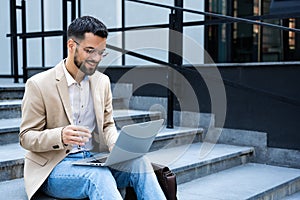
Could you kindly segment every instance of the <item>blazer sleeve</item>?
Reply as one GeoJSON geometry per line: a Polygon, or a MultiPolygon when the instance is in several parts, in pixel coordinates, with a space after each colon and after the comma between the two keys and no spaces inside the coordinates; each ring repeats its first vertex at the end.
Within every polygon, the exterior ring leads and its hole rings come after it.
{"type": "Polygon", "coordinates": [[[63,144],[61,138],[61,131],[63,127],[61,127],[50,129],[45,129],[46,125],[46,111],[43,96],[40,89],[34,80],[29,79],[26,84],[25,91],[22,102],[22,119],[19,136],[20,141],[20,145],[24,148],[30,151],[37,152],[44,152],[52,150],[58,150],[66,148],[63,144]]]}

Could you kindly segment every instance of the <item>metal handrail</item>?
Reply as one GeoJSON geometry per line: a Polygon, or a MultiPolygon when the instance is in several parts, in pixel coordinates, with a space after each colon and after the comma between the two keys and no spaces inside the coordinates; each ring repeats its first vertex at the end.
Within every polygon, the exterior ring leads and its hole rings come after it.
{"type": "MultiPolygon", "coordinates": [[[[122,28],[117,28],[109,29],[110,32],[122,31],[123,32],[130,30],[140,30],[152,28],[168,28],[172,29],[175,25],[171,23],[167,24],[159,24],[143,26],[139,26],[125,27],[125,1],[138,3],[153,6],[169,9],[171,10],[170,19],[172,14],[179,14],[185,12],[201,15],[208,16],[216,19],[208,21],[199,21],[185,22],[181,19],[179,23],[182,23],[176,28],[181,28],[185,26],[205,25],[227,23],[233,23],[238,22],[245,23],[279,29],[285,31],[290,31],[300,33],[300,29],[292,28],[259,21],[266,19],[273,19],[279,16],[272,15],[258,16],[244,17],[246,18],[228,16],[220,14],[214,13],[183,8],[184,7],[176,5],[176,3],[184,2],[181,0],[174,0],[175,6],[170,6],[157,3],[148,2],[141,0],[122,0],[122,28]]],[[[121,36],[123,37],[122,48],[116,47],[111,45],[107,45],[107,47],[116,51],[122,52],[122,63],[124,66],[125,54],[126,54],[145,60],[158,64],[164,65],[176,69],[180,69],[182,58],[176,59],[170,59],[170,53],[169,56],[169,61],[167,62],[157,59],[141,54],[131,51],[125,50],[125,33],[121,36]]],[[[21,34],[16,32],[16,30],[7,35],[15,40],[16,36],[22,38],[26,45],[26,39],[31,38],[44,37],[59,36],[63,36],[65,42],[66,38],[66,32],[67,26],[66,21],[63,21],[63,30],[55,31],[46,31],[27,33],[25,29],[21,34]]],[[[167,122],[169,127],[173,127],[173,117],[173,105],[169,106],[168,104],[168,118],[167,122]]],[[[242,85],[234,84],[225,80],[224,80],[227,84],[236,87],[243,87],[242,85]]],[[[168,94],[168,103],[173,101],[173,94],[168,94]]],[[[80,0],[78,0],[78,13],[80,13],[80,0]]],[[[72,18],[75,18],[74,11],[75,7],[73,7],[72,18]]],[[[66,14],[66,6],[63,6],[64,12],[62,13],[66,14]]],[[[297,15],[293,14],[293,17],[300,16],[300,11],[297,15]]],[[[75,0],[67,0],[75,4],[75,0]]],[[[23,69],[27,71],[27,66],[23,64],[25,68],[23,69]]],[[[280,17],[290,17],[292,16],[286,15],[280,17]]],[[[24,82],[26,79],[26,75],[24,72],[24,82]]],[[[20,6],[16,6],[15,9],[20,9],[20,6]]],[[[298,104],[292,100],[288,102],[294,103],[298,104]]],[[[66,50],[64,50],[64,56],[66,56],[66,50]]],[[[11,0],[11,2],[15,2],[15,0],[11,0]]],[[[172,84],[172,80],[168,83],[172,84]]],[[[256,90],[251,88],[248,90],[256,90]]],[[[14,65],[17,64],[14,60],[14,65]]],[[[22,63],[25,63],[24,59],[22,63]]],[[[14,82],[17,82],[16,78],[14,82]]],[[[63,18],[66,19],[66,16],[63,18]]],[[[15,74],[18,76],[18,73],[15,74]]],[[[281,97],[278,99],[282,99],[281,97]]]]}
{"type": "Polygon", "coordinates": [[[19,9],[23,10],[22,6],[17,6],[16,4],[16,0],[11,0],[10,3],[10,8],[11,18],[10,16],[11,24],[10,28],[11,34],[11,47],[15,47],[13,48],[11,48],[11,69],[12,75],[14,79],[14,82],[17,83],[19,82],[18,69],[18,50],[17,45],[18,47],[17,41],[18,43],[16,34],[17,32],[17,25],[16,10],[19,9]]]}
{"type": "MultiPolygon", "coordinates": [[[[139,0],[122,0],[125,7],[124,1],[127,1],[159,7],[165,8],[173,10],[179,10],[196,14],[214,17],[215,18],[219,18],[218,20],[202,21],[183,22],[183,26],[207,25],[216,24],[228,23],[241,22],[276,28],[287,31],[291,31],[299,33],[300,29],[290,28],[278,25],[268,23],[264,22],[259,22],[255,20],[273,19],[279,17],[274,15],[257,16],[245,17],[246,18],[233,17],[209,12],[199,11],[183,8],[176,6],[170,6],[157,3],[153,3],[139,0]]],[[[61,36],[65,36],[65,30],[50,31],[46,31],[26,33],[16,33],[16,30],[11,29],[11,33],[6,36],[11,37],[12,42],[11,42],[13,46],[16,46],[16,42],[13,42],[15,37],[20,37],[21,39],[25,39],[42,37],[61,36]]],[[[122,28],[115,28],[109,29],[110,32],[125,31],[136,29],[142,30],[143,28],[147,29],[152,28],[168,28],[170,24],[159,24],[143,26],[139,26],[125,27],[124,19],[122,23],[122,28]]],[[[15,82],[18,82],[18,78],[23,77],[18,75],[18,68],[17,66],[18,62],[18,58],[12,58],[12,75],[14,76],[15,82]]],[[[14,9],[22,9],[22,6],[16,6],[15,0],[11,0],[11,5],[14,4],[14,9]]],[[[17,47],[11,49],[16,52],[12,52],[12,56],[17,53],[17,47]]],[[[80,16],[80,1],[78,1],[78,12],[80,16]]],[[[287,14],[285,15],[279,15],[282,17],[291,17],[291,15],[287,14]]],[[[293,17],[299,16],[293,13],[293,17]]],[[[15,20],[11,16],[11,21],[15,20]]],[[[74,0],[66,0],[69,1],[74,2],[74,0]]],[[[66,54],[66,50],[64,50],[64,54],[66,54]]],[[[300,11],[299,14],[300,17],[300,11]]]]}
{"type": "MultiPolygon", "coordinates": [[[[165,8],[173,10],[180,10],[184,12],[187,12],[195,14],[213,17],[222,19],[226,19],[230,21],[231,23],[238,22],[242,22],[251,24],[264,26],[273,28],[277,28],[282,30],[295,32],[300,33],[300,29],[286,27],[284,26],[274,24],[263,22],[259,22],[254,20],[238,17],[234,17],[220,14],[202,11],[200,11],[189,9],[179,7],[175,6],[170,6],[162,4],[149,2],[138,0],[125,0],[127,1],[134,2],[142,4],[154,6],[158,7],[165,8]]],[[[299,14],[300,16],[300,11],[299,14]]]]}
{"type": "MultiPolygon", "coordinates": [[[[68,1],[72,3],[72,10],[71,14],[72,14],[71,18],[75,20],[76,14],[76,8],[75,6],[76,0],[62,0],[63,8],[63,30],[51,31],[44,31],[44,21],[43,0],[42,0],[41,4],[42,14],[41,18],[42,18],[41,22],[42,30],[39,32],[32,32],[28,33],[26,30],[26,9],[25,0],[21,1],[22,5],[20,6],[16,5],[16,0],[10,0],[10,11],[11,29],[11,33],[6,35],[6,36],[11,38],[11,54],[12,72],[11,76],[13,76],[15,83],[19,83],[19,78],[23,77],[23,82],[25,83],[27,79],[27,45],[26,40],[32,38],[42,38],[42,66],[46,66],[45,65],[44,37],[63,36],[63,40],[66,41],[67,37],[66,35],[67,25],[67,21],[66,23],[67,18],[66,13],[67,15],[67,3],[68,1]],[[23,57],[22,63],[23,65],[23,75],[19,75],[18,70],[18,50],[17,37],[20,37],[22,40],[22,45],[23,57]],[[22,33],[17,33],[17,27],[16,10],[21,8],[22,14],[22,33]]],[[[66,45],[63,45],[63,51],[65,57],[67,53],[66,45]]],[[[78,15],[81,15],[80,9],[78,9],[78,15]]],[[[77,0],[79,7],[81,0],[77,0]]]]}
{"type": "MultiPolygon", "coordinates": [[[[201,11],[198,11],[190,9],[183,8],[182,4],[182,0],[180,7],[175,5],[176,6],[170,6],[157,3],[148,2],[140,0],[126,0],[126,1],[138,3],[163,8],[170,9],[172,13],[173,11],[177,12],[177,11],[182,13],[185,12],[201,15],[222,19],[217,22],[230,23],[241,22],[256,25],[274,28],[286,31],[290,31],[298,33],[300,33],[300,29],[286,27],[284,26],[274,24],[258,21],[255,20],[259,19],[259,15],[254,21],[254,17],[252,17],[253,19],[228,16],[220,14],[201,11]]],[[[174,111],[173,102],[173,95],[169,89],[168,91],[168,95],[167,126],[169,128],[173,128],[173,109],[174,111]]],[[[241,87],[245,88],[241,85],[230,82],[232,81],[224,80],[227,84],[233,87],[241,87]]],[[[172,67],[176,67],[176,62],[175,65],[171,62],[170,56],[178,56],[176,55],[171,55],[174,53],[171,53],[169,48],[169,62],[168,66],[172,67]]],[[[171,78],[168,82],[172,84],[172,76],[172,72],[169,77],[169,74],[167,78],[171,78]]],[[[183,20],[181,18],[179,22],[182,29],[183,24],[183,20]]],[[[295,104],[294,100],[290,100],[288,101],[294,104],[295,104]]],[[[251,88],[247,88],[249,90],[254,90],[256,89],[251,88]]],[[[170,30],[172,25],[170,20],[170,30]]],[[[175,0],[175,4],[179,2],[175,0]]],[[[172,16],[170,14],[170,19],[171,19],[172,16]]],[[[265,91],[261,91],[259,92],[263,92],[265,91]]],[[[182,57],[181,60],[182,62],[182,57]]]]}

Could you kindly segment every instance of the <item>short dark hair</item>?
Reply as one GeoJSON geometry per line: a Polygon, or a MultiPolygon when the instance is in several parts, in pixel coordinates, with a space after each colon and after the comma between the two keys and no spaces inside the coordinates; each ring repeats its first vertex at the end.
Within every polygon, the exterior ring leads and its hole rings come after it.
{"type": "Polygon", "coordinates": [[[68,28],[67,34],[68,38],[74,37],[82,40],[83,38],[84,40],[84,34],[87,33],[93,33],[93,34],[103,38],[107,38],[108,34],[108,31],[106,26],[99,20],[91,16],[84,16],[77,18],[71,22],[71,23],[68,28]]]}

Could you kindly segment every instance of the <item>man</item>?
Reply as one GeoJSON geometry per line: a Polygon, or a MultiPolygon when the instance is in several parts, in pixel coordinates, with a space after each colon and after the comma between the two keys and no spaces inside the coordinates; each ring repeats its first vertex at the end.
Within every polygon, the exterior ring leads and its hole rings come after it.
{"type": "Polygon", "coordinates": [[[139,171],[123,171],[106,167],[92,167],[71,165],[76,160],[91,156],[90,150],[94,149],[92,138],[99,143],[98,150],[111,150],[118,136],[112,114],[112,97],[109,78],[105,75],[97,71],[98,64],[106,54],[106,41],[108,34],[107,29],[103,23],[93,17],[86,16],[73,20],[68,29],[68,57],[53,68],[45,72],[35,75],[27,81],[22,106],[22,121],[20,129],[20,145],[29,151],[25,157],[24,176],[26,191],[30,200],[39,188],[47,194],[56,198],[69,199],[77,199],[88,198],[92,200],[107,199],[122,199],[118,189],[129,186],[133,186],[137,194],[138,199],[166,199],[152,170],[149,174],[150,163],[143,158],[133,160],[124,164],[126,170],[133,169],[139,171]]]}

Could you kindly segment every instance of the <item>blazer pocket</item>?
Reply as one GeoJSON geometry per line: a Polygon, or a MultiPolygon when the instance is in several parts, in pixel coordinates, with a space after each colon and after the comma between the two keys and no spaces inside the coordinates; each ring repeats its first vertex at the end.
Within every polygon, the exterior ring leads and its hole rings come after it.
{"type": "Polygon", "coordinates": [[[27,159],[41,166],[45,166],[48,161],[48,159],[44,157],[37,154],[35,154],[31,152],[30,152],[26,154],[25,157],[27,159]]]}

